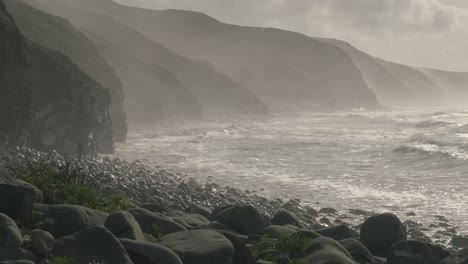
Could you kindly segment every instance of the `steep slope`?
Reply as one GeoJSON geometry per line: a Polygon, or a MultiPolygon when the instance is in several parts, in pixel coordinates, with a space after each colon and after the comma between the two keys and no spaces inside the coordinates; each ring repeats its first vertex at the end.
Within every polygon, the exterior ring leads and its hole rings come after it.
{"type": "Polygon", "coordinates": [[[158,11],[122,6],[110,0],[101,0],[95,1],[45,0],[47,7],[56,12],[53,7],[65,4],[75,8],[109,16],[117,21],[137,30],[156,41],[182,55],[211,64],[216,69],[253,91],[272,106],[278,106],[284,104],[308,104],[329,109],[346,109],[363,107],[370,108],[378,108],[379,106],[374,93],[369,89],[349,56],[339,48],[296,33],[273,29],[243,27],[224,24],[200,13],[174,10],[158,11]]]}
{"type": "Polygon", "coordinates": [[[468,73],[460,73],[421,69],[411,67],[382,60],[371,56],[355,48],[346,42],[330,39],[319,39],[337,46],[349,54],[362,73],[370,88],[375,91],[379,99],[384,105],[397,107],[444,106],[449,106],[466,105],[466,99],[468,96],[468,73]]]}
{"type": "MultiPolygon", "coordinates": [[[[129,78],[137,81],[143,77],[143,82],[134,83],[132,90],[127,91],[127,102],[139,105],[137,98],[145,97],[148,101],[151,94],[165,104],[162,108],[164,113],[174,113],[189,116],[205,116],[238,113],[267,113],[268,109],[255,94],[204,63],[183,57],[153,40],[149,39],[144,35],[133,29],[123,25],[112,18],[102,15],[96,15],[92,10],[88,12],[84,10],[71,9],[63,2],[45,1],[40,3],[54,13],[65,17],[78,27],[103,48],[107,45],[107,51],[101,50],[107,57],[108,61],[114,61],[113,68],[120,68],[120,75],[123,68],[138,68],[139,78],[129,78]],[[122,64],[131,56],[131,66],[122,64]],[[192,103],[187,101],[193,96],[192,103]]],[[[142,109],[134,109],[136,113],[143,113],[142,109]]],[[[149,113],[153,118],[155,113],[149,113]]],[[[129,106],[129,112],[133,111],[129,106]]]]}
{"type": "Polygon", "coordinates": [[[85,73],[101,84],[110,91],[112,99],[111,108],[111,112],[114,134],[117,141],[124,141],[127,133],[127,126],[123,103],[123,91],[122,84],[112,68],[108,64],[106,60],[101,56],[92,43],[86,36],[74,28],[69,22],[62,18],[49,15],[19,0],[5,0],[6,3],[18,26],[24,35],[29,39],[49,49],[63,53],[67,56],[85,73]]]}
{"type": "Polygon", "coordinates": [[[86,146],[89,142],[89,134],[93,135],[96,152],[113,153],[114,147],[109,108],[111,99],[108,90],[103,87],[85,74],[64,55],[47,49],[32,42],[28,42],[28,52],[31,59],[31,67],[28,73],[28,79],[33,89],[34,101],[33,106],[34,118],[33,118],[31,143],[34,147],[45,150],[55,150],[65,152],[69,143],[86,146]]]}
{"type": "Polygon", "coordinates": [[[15,144],[19,141],[22,136],[26,136],[26,129],[29,123],[31,98],[31,92],[23,81],[28,64],[28,58],[26,50],[25,42],[11,15],[7,11],[5,4],[0,0],[0,121],[0,144],[8,143],[15,144]]]}

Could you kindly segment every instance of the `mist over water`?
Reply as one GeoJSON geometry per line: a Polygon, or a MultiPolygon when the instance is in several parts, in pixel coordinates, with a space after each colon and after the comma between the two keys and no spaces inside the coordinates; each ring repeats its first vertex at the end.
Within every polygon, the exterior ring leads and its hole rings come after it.
{"type": "Polygon", "coordinates": [[[329,114],[306,112],[298,114],[280,114],[248,121],[242,120],[185,123],[181,125],[133,128],[127,143],[119,146],[117,155],[132,160],[137,159],[149,165],[160,165],[202,181],[211,181],[254,191],[268,197],[297,198],[316,207],[332,206],[339,210],[358,209],[373,211],[392,211],[403,216],[409,211],[417,214],[416,220],[426,223],[434,221],[434,215],[443,215],[459,226],[468,226],[468,213],[464,209],[468,199],[466,188],[468,181],[468,111],[460,110],[437,111],[429,110],[392,112],[344,112],[329,114]]]}

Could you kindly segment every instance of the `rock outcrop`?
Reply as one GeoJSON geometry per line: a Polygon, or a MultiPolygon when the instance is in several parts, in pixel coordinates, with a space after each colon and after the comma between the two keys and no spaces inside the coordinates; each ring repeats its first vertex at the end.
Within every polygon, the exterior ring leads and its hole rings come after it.
{"type": "Polygon", "coordinates": [[[15,23],[13,18],[8,12],[4,3],[0,0],[0,96],[0,141],[14,145],[20,142],[22,137],[26,137],[31,111],[31,92],[28,86],[24,82],[25,73],[28,66],[28,56],[25,41],[15,23]]]}
{"type": "Polygon", "coordinates": [[[109,64],[101,55],[97,49],[89,39],[82,33],[76,29],[67,21],[60,17],[50,15],[39,10],[29,5],[23,1],[13,0],[5,0],[9,11],[14,18],[17,25],[26,38],[48,49],[59,52],[70,58],[72,62],[78,66],[80,70],[95,80],[106,89],[108,89],[112,99],[110,107],[114,135],[117,141],[125,141],[127,133],[127,127],[123,99],[124,98],[122,85],[119,78],[109,64]]]}

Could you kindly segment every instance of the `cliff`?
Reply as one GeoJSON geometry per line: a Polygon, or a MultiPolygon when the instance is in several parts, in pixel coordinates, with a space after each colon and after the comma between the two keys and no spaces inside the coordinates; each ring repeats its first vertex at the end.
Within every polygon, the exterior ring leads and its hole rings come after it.
{"type": "Polygon", "coordinates": [[[9,11],[13,16],[18,26],[25,37],[51,50],[60,52],[68,57],[85,73],[109,90],[112,98],[111,109],[112,125],[115,137],[117,141],[125,141],[127,133],[127,128],[125,112],[123,102],[124,95],[122,85],[119,78],[112,68],[99,52],[90,40],[63,18],[47,14],[29,5],[22,1],[14,0],[6,0],[9,11]]]}

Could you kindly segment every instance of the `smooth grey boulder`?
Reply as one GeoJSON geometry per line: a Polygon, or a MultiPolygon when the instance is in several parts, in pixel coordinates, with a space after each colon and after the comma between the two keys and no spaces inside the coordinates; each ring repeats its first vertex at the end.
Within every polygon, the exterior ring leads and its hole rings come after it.
{"type": "Polygon", "coordinates": [[[135,219],[131,213],[123,211],[121,211],[110,215],[106,220],[105,227],[111,231],[115,236],[119,238],[123,238],[140,241],[145,241],[145,237],[138,222],[135,219]]]}
{"type": "Polygon", "coordinates": [[[376,263],[377,263],[374,259],[372,253],[359,241],[355,239],[351,238],[346,238],[348,239],[344,239],[339,242],[349,253],[353,258],[355,260],[359,263],[371,264],[376,263]]]}
{"type": "Polygon", "coordinates": [[[400,241],[407,240],[407,235],[406,230],[400,220],[396,215],[387,213],[369,217],[363,224],[361,228],[360,237],[361,242],[375,255],[378,255],[378,251],[385,251],[389,249],[392,245],[400,241]]]}
{"type": "Polygon", "coordinates": [[[270,238],[278,239],[284,236],[292,235],[297,233],[299,229],[298,227],[290,225],[271,225],[266,228],[264,233],[270,238]]]}
{"type": "Polygon", "coordinates": [[[181,260],[177,254],[168,248],[162,245],[155,243],[145,242],[126,239],[120,239],[121,243],[124,247],[128,253],[130,257],[135,264],[183,264],[182,260],[181,260]]]}
{"type": "Polygon", "coordinates": [[[335,227],[319,229],[313,231],[323,236],[331,238],[338,241],[349,238],[353,238],[353,235],[351,231],[348,227],[344,225],[340,225],[335,227]]]}
{"type": "Polygon", "coordinates": [[[203,216],[208,219],[211,219],[212,214],[212,210],[204,206],[200,205],[192,205],[188,207],[186,211],[193,214],[198,214],[203,216]]]}
{"type": "Polygon", "coordinates": [[[43,195],[42,191],[40,190],[36,187],[26,182],[18,180],[18,182],[17,180],[19,186],[24,187],[31,190],[34,194],[34,198],[33,202],[36,203],[43,203],[44,196],[43,195]]]}
{"type": "Polygon", "coordinates": [[[223,235],[230,241],[234,248],[234,256],[232,264],[256,264],[256,260],[247,246],[248,241],[248,237],[246,236],[235,234],[237,233],[221,230],[213,230],[222,234],[223,235]]]}
{"type": "Polygon", "coordinates": [[[275,214],[271,220],[271,224],[274,225],[282,226],[287,225],[293,225],[301,228],[305,228],[304,224],[299,220],[295,214],[284,210],[278,210],[275,214]]]}
{"type": "Polygon", "coordinates": [[[437,264],[442,263],[440,262],[451,255],[440,247],[436,246],[426,243],[418,241],[400,241],[392,246],[390,250],[388,257],[388,264],[437,264]]]}
{"type": "Polygon", "coordinates": [[[103,226],[108,216],[108,214],[80,206],[72,205],[53,205],[35,204],[34,209],[44,214],[44,230],[49,232],[56,238],[64,237],[89,227],[99,225],[103,226]]]}
{"type": "Polygon", "coordinates": [[[210,226],[210,222],[208,219],[201,215],[197,214],[182,214],[184,215],[174,216],[171,218],[176,222],[182,225],[188,230],[199,229],[203,229],[208,228],[209,224],[210,226]]]}
{"type": "Polygon", "coordinates": [[[11,218],[4,214],[0,214],[0,248],[9,247],[20,247],[23,243],[23,239],[20,231],[16,223],[11,218]]]}
{"type": "Polygon", "coordinates": [[[37,255],[43,257],[47,257],[52,251],[53,247],[55,243],[55,238],[49,232],[37,229],[32,231],[31,231],[30,235],[31,237],[32,247],[32,251],[37,255]]]}
{"type": "Polygon", "coordinates": [[[451,255],[439,263],[441,264],[464,264],[468,263],[468,248],[466,248],[456,253],[451,255]]]}
{"type": "Polygon", "coordinates": [[[162,229],[163,233],[168,234],[176,232],[184,231],[188,230],[180,224],[173,221],[169,218],[164,216],[153,213],[145,209],[141,208],[137,208],[129,210],[129,211],[133,216],[139,224],[143,232],[146,233],[151,234],[155,226],[156,226],[162,229]]]}
{"type": "Polygon", "coordinates": [[[36,200],[36,195],[34,191],[28,188],[16,185],[0,184],[0,213],[6,214],[12,218],[17,219],[22,219],[27,217],[31,213],[34,201],[36,200]]]}
{"type": "Polygon", "coordinates": [[[180,257],[184,264],[231,264],[234,256],[234,249],[232,243],[221,234],[211,230],[195,230],[191,231],[179,232],[162,237],[159,243],[169,248],[173,251],[180,257]]]}
{"type": "Polygon", "coordinates": [[[6,168],[0,167],[0,184],[17,185],[18,183],[16,178],[12,175],[11,174],[6,168]]]}
{"type": "Polygon", "coordinates": [[[103,227],[99,226],[94,226],[85,229],[72,235],[59,239],[56,242],[52,254],[55,256],[68,258],[78,264],[86,264],[95,262],[104,263],[127,264],[131,264],[133,263],[123,246],[120,242],[110,231],[103,227]]]}
{"type": "Polygon", "coordinates": [[[0,264],[36,264],[32,261],[26,260],[8,260],[0,262],[0,264]]]}
{"type": "Polygon", "coordinates": [[[306,248],[298,255],[297,259],[298,263],[305,264],[356,264],[356,263],[346,249],[341,246],[338,242],[330,238],[324,237],[320,237],[312,240],[306,248]]]}
{"type": "Polygon", "coordinates": [[[262,235],[266,226],[266,224],[262,216],[256,208],[250,205],[243,205],[239,206],[230,207],[221,211],[215,215],[214,219],[225,225],[230,228],[242,234],[247,235],[255,234],[262,235]]]}
{"type": "Polygon", "coordinates": [[[34,262],[36,261],[36,258],[33,253],[27,250],[23,249],[19,247],[0,247],[0,261],[9,261],[22,260],[26,260],[34,262]]]}

